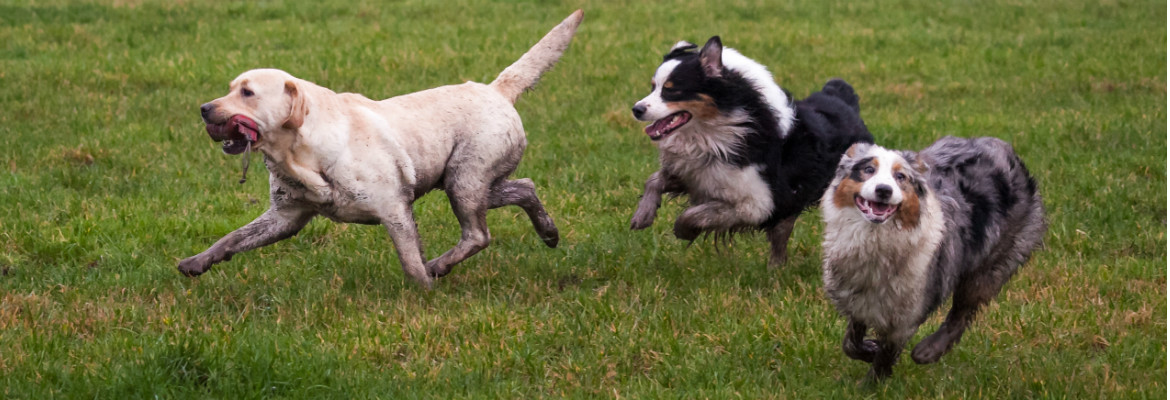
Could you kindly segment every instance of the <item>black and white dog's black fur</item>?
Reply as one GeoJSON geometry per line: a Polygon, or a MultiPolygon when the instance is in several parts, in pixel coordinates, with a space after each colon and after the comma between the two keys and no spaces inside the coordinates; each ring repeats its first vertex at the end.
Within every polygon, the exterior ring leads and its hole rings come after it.
{"type": "Polygon", "coordinates": [[[1034,180],[1009,144],[996,138],[961,139],[947,136],[919,153],[887,150],[876,145],[858,144],[851,147],[841,159],[835,178],[823,198],[821,207],[825,222],[823,278],[826,294],[849,320],[842,348],[847,356],[873,364],[868,375],[875,380],[889,376],[904,346],[925,320],[949,296],[954,302],[941,328],[917,344],[912,353],[913,360],[919,364],[934,363],[957,343],[981,306],[992,299],[1040,243],[1046,229],[1043,205],[1034,180]],[[867,329],[872,329],[876,340],[865,340],[867,329]]]}
{"type": "Polygon", "coordinates": [[[716,35],[697,53],[695,44],[680,42],[671,49],[653,77],[652,93],[635,104],[632,114],[641,121],[655,121],[644,130],[659,147],[661,169],[650,176],[631,222],[631,229],[644,229],[652,224],[664,193],[688,195],[691,206],[677,218],[673,231],[679,239],[694,240],[703,232],[724,233],[757,229],[767,231],[771,246],[770,268],[785,263],[788,239],[798,214],[817,202],[830,181],[841,154],[853,143],[873,141],[859,114],[859,99],[850,84],[834,79],[804,100],[794,102],[775,82],[766,67],[723,45],[716,35]]]}

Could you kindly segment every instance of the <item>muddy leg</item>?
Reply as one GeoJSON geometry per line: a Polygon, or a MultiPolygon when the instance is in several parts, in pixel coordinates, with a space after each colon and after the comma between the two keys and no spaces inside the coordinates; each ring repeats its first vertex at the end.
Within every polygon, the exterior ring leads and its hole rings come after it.
{"type": "Polygon", "coordinates": [[[550,248],[555,248],[559,241],[559,233],[552,218],[548,214],[535,192],[535,186],[531,180],[527,178],[501,181],[492,187],[489,196],[489,209],[499,208],[508,205],[517,205],[525,211],[542,241],[550,248]]]}
{"type": "Polygon", "coordinates": [[[441,277],[449,274],[453,266],[484,249],[489,245],[491,239],[486,222],[486,212],[488,208],[488,199],[481,196],[487,192],[486,188],[478,190],[472,189],[461,189],[450,188],[448,194],[452,208],[458,220],[462,230],[461,238],[455,246],[438,257],[426,263],[426,269],[432,277],[441,277]]]}
{"type": "Polygon", "coordinates": [[[260,247],[265,246],[295,235],[311,220],[315,213],[311,210],[290,207],[281,209],[271,208],[250,223],[230,233],[219,240],[209,248],[199,254],[180,261],[178,267],[179,271],[188,276],[197,276],[207,271],[214,264],[231,259],[233,255],[260,247]]]}
{"type": "Polygon", "coordinates": [[[428,273],[423,263],[423,251],[414,216],[409,203],[395,206],[383,220],[383,224],[386,228],[397,250],[400,263],[405,274],[417,283],[427,289],[432,289],[434,280],[428,273]]]}

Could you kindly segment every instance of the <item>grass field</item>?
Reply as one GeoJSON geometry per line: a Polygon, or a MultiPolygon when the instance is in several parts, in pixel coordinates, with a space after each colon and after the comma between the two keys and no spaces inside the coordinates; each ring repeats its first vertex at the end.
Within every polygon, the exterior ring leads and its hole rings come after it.
{"type": "MultiPolygon", "coordinates": [[[[1166,380],[1166,2],[1120,0],[781,2],[722,0],[644,2],[468,1],[22,1],[0,0],[0,395],[4,398],[834,398],[1166,398],[1166,380]],[[796,226],[789,266],[769,273],[763,235],[739,237],[728,249],[704,241],[689,247],[669,233],[683,201],[667,202],[655,227],[635,233],[626,229],[644,179],[657,168],[656,151],[628,110],[643,95],[663,52],[680,39],[701,42],[714,35],[771,68],[780,84],[801,98],[832,77],[845,77],[862,95],[863,118],[882,145],[919,150],[941,136],[995,136],[1013,143],[1041,185],[1051,224],[1044,251],[1038,252],[949,355],[936,365],[916,366],[905,354],[892,379],[875,387],[858,385],[868,367],[846,358],[839,348],[845,324],[821,293],[819,213],[810,211],[796,226]],[[576,7],[586,9],[586,21],[560,64],[517,104],[529,135],[529,151],[515,176],[532,178],[563,236],[559,249],[544,248],[521,210],[504,208],[488,214],[494,242],[427,292],[406,281],[384,228],[315,221],[297,237],[235,258],[199,278],[183,278],[174,266],[261,213],[268,202],[265,170],[256,155],[248,184],[238,185],[240,158],[225,156],[208,138],[198,118],[198,105],[226,93],[229,80],[249,68],[275,67],[330,88],[381,98],[465,80],[489,81],[576,7]]],[[[459,228],[441,191],[415,203],[424,242],[432,258],[456,242],[459,228]]],[[[938,315],[926,323],[912,344],[939,325],[938,315]]]]}

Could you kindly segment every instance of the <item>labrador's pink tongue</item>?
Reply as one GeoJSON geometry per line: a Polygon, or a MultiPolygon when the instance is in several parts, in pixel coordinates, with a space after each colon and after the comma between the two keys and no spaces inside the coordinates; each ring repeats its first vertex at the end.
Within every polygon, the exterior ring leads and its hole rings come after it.
{"type": "Polygon", "coordinates": [[[249,141],[254,142],[258,139],[258,134],[255,122],[247,117],[241,115],[237,115],[231,118],[231,123],[236,124],[239,132],[245,136],[249,141]]]}
{"type": "Polygon", "coordinates": [[[239,125],[239,131],[251,142],[257,141],[258,133],[253,129],[245,125],[239,125]]]}

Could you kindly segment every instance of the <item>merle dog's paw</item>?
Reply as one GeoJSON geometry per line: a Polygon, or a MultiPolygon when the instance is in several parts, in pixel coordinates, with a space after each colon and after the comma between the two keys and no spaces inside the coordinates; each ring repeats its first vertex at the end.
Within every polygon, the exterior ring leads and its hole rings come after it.
{"type": "Polygon", "coordinates": [[[872,385],[881,383],[891,376],[892,376],[892,366],[873,366],[869,371],[864,382],[865,386],[872,385]]]}
{"type": "Polygon", "coordinates": [[[911,354],[911,358],[918,364],[928,364],[936,362],[951,349],[952,342],[941,337],[936,333],[931,335],[916,345],[911,354]]]}
{"type": "Polygon", "coordinates": [[[878,344],[873,340],[864,340],[855,346],[847,342],[843,347],[844,353],[849,357],[853,359],[863,361],[868,363],[872,363],[879,348],[878,344]]]}

